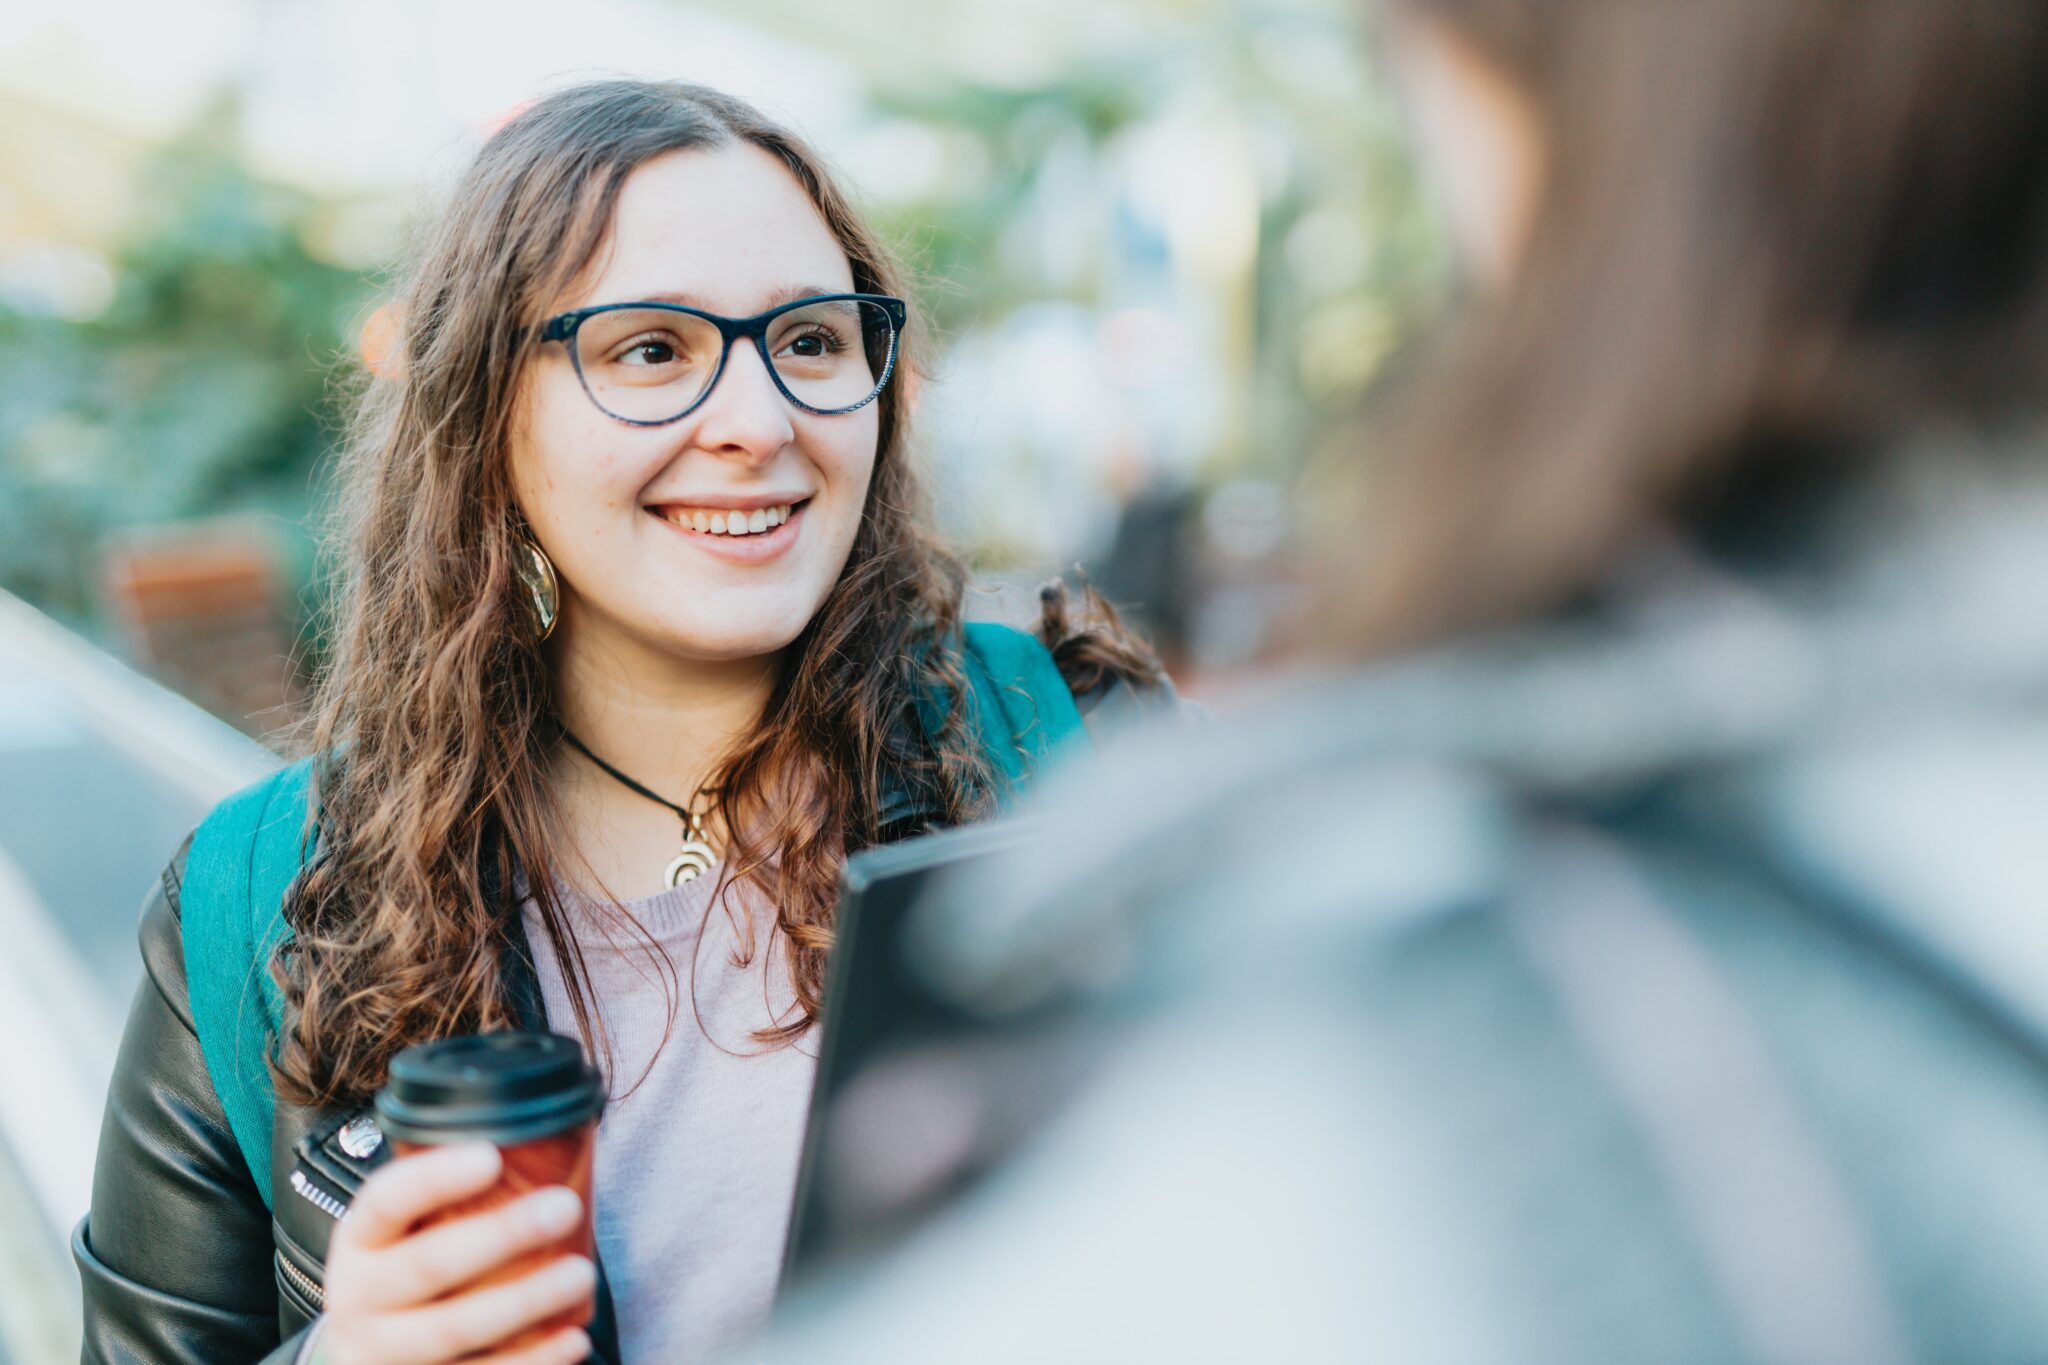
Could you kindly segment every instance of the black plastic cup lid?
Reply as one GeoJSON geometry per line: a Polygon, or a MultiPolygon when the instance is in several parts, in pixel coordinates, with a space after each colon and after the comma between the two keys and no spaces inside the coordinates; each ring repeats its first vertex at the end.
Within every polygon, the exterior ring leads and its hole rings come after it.
{"type": "Polygon", "coordinates": [[[434,1144],[473,1139],[505,1145],[537,1139],[571,1128],[599,1114],[607,1097],[602,1075],[587,1062],[578,1041],[553,1034],[508,1031],[451,1038],[406,1048],[392,1060],[385,1085],[375,1099],[381,1128],[395,1140],[434,1144]]]}

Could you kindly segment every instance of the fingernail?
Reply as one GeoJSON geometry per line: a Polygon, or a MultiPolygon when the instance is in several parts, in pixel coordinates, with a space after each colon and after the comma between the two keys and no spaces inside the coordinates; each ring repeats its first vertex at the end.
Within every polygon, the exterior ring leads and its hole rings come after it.
{"type": "Polygon", "coordinates": [[[582,1211],[582,1202],[575,1192],[566,1188],[558,1187],[544,1190],[532,1196],[529,1205],[530,1214],[539,1230],[549,1234],[564,1234],[578,1225],[582,1211]]]}
{"type": "Polygon", "coordinates": [[[450,1159],[457,1163],[462,1174],[474,1173],[479,1176],[498,1169],[501,1164],[499,1149],[492,1144],[479,1142],[462,1144],[450,1149],[450,1159]]]}
{"type": "Polygon", "coordinates": [[[559,1262],[549,1272],[552,1280],[566,1290],[587,1288],[595,1284],[595,1265],[591,1259],[574,1255],[559,1262]]]}

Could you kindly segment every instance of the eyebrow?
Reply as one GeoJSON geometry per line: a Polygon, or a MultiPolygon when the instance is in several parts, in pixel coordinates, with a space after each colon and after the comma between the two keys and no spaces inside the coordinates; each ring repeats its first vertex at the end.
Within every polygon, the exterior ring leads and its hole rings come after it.
{"type": "MultiPolygon", "coordinates": [[[[772,292],[762,306],[755,312],[765,312],[789,303],[809,297],[847,293],[853,291],[842,288],[829,288],[815,285],[800,284],[782,287],[772,292]]],[[[619,303],[637,302],[674,304],[716,313],[701,296],[685,291],[658,291],[615,300],[619,303]]],[[[608,306],[603,303],[589,306],[608,306]]]]}

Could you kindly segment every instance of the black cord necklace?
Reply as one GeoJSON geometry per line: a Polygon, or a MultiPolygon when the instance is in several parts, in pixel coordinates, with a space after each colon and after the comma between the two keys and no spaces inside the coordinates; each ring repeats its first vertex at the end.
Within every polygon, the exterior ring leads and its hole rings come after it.
{"type": "Polygon", "coordinates": [[[700,808],[683,806],[668,800],[614,767],[598,756],[565,726],[561,732],[568,742],[599,768],[633,792],[674,812],[683,823],[683,844],[665,872],[666,884],[671,888],[695,879],[715,867],[720,855],[709,839],[704,822],[705,817],[716,805],[716,793],[700,788],[695,795],[706,803],[700,808]]]}

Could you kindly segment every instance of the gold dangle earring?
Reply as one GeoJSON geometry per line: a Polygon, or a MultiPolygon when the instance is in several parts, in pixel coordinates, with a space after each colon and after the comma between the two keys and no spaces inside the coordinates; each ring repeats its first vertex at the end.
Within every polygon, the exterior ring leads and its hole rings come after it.
{"type": "Polygon", "coordinates": [[[527,593],[536,632],[534,643],[538,645],[550,638],[559,618],[559,582],[552,562],[535,541],[522,535],[515,553],[515,570],[527,593]]]}

